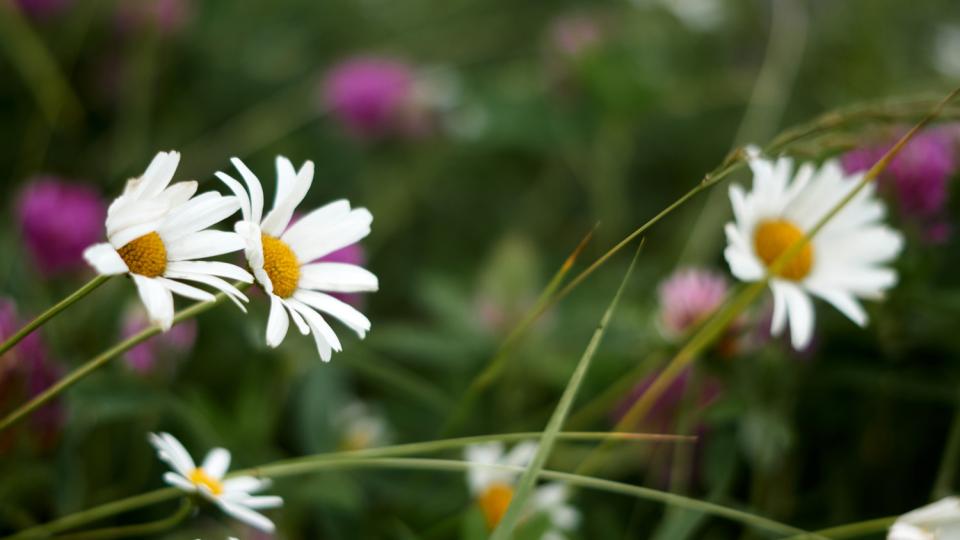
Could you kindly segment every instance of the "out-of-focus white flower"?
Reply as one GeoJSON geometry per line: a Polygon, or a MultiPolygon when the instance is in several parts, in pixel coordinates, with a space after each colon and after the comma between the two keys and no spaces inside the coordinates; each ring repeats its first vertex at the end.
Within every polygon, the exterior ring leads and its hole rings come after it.
{"type": "Polygon", "coordinates": [[[338,319],[363,338],[370,327],[370,321],[358,309],[326,293],[347,293],[377,291],[378,287],[377,277],[362,267],[350,264],[330,262],[312,262],[330,253],[355,243],[368,235],[373,217],[365,208],[351,208],[347,200],[338,200],[308,213],[290,226],[293,214],[312,184],[315,164],[307,160],[298,172],[287,158],[281,156],[276,159],[278,184],[273,209],[263,217],[263,191],[258,177],[237,158],[231,160],[246,183],[246,191],[237,180],[222,172],[215,173],[234,193],[240,201],[243,219],[234,226],[245,243],[245,255],[257,281],[268,295],[271,303],[266,332],[266,344],[276,348],[285,338],[291,318],[303,335],[312,334],[319,354],[324,361],[329,361],[333,351],[340,351],[342,347],[336,334],[319,312],[323,312],[338,319]]]}
{"type": "MultiPolygon", "coordinates": [[[[769,282],[774,298],[774,308],[771,330],[774,335],[780,335],[789,319],[793,347],[799,350],[806,347],[812,338],[815,318],[811,295],[824,299],[861,327],[867,324],[867,315],[858,299],[880,299],[897,281],[897,272],[887,266],[902,251],[903,235],[880,222],[886,215],[886,206],[875,194],[875,184],[870,184],[863,189],[826,224],[769,282]]],[[[741,280],[751,282],[763,279],[772,264],[856,187],[862,178],[862,173],[846,175],[834,159],[825,163],[818,169],[809,163],[801,165],[794,175],[792,159],[783,156],[774,161],[761,158],[757,148],[750,148],[749,164],[753,175],[753,188],[748,194],[740,185],[732,185],[729,190],[736,222],[727,223],[725,229],[728,242],[725,257],[734,275],[741,280]]]]}
{"type": "Polygon", "coordinates": [[[952,78],[960,77],[960,25],[943,25],[936,32],[934,38],[932,60],[934,67],[945,76],[952,78]]]}
{"type": "MultiPolygon", "coordinates": [[[[499,442],[486,443],[468,446],[465,450],[465,460],[472,464],[467,473],[467,480],[470,491],[480,507],[488,527],[494,529],[506,513],[514,494],[517,472],[503,469],[497,466],[527,467],[537,451],[538,445],[530,441],[517,444],[511,451],[506,452],[503,444],[499,442]]],[[[563,532],[571,531],[579,525],[580,512],[567,502],[569,498],[569,490],[566,485],[558,483],[548,483],[537,487],[530,499],[529,507],[524,510],[524,517],[529,518],[538,515],[546,515],[551,527],[543,536],[543,540],[558,540],[564,538],[563,532]]]]}
{"type": "Polygon", "coordinates": [[[241,250],[244,246],[243,239],[235,233],[207,229],[237,211],[239,205],[236,197],[224,196],[212,191],[193,197],[197,189],[195,180],[170,184],[181,156],[176,152],[159,152],[142,176],[128,181],[122,195],[109,206],[106,221],[107,243],[95,244],[84,251],[84,259],[102,275],[130,274],[137,287],[139,295],[153,323],[158,323],[165,332],[171,327],[174,313],[173,293],[202,302],[214,300],[214,294],[183,282],[194,282],[210,286],[224,293],[242,309],[247,297],[222,277],[250,283],[254,278],[238,266],[222,262],[196,260],[241,250]]]}
{"type": "Polygon", "coordinates": [[[890,529],[887,536],[888,540],[955,540],[960,539],[960,498],[951,496],[910,512],[899,517],[890,529]]]}
{"type": "Polygon", "coordinates": [[[710,31],[720,26],[724,21],[726,15],[724,3],[719,0],[633,0],[633,3],[639,7],[651,7],[658,4],[667,10],[682,23],[689,28],[699,31],[710,31]]]}
{"type": "Polygon", "coordinates": [[[164,474],[165,482],[187,493],[196,493],[211,501],[229,515],[257,529],[272,533],[276,528],[271,520],[256,510],[277,508],[283,505],[282,498],[277,496],[257,496],[251,495],[271,485],[269,480],[259,479],[252,476],[240,476],[223,479],[230,465],[231,453],[224,448],[213,448],[198,468],[190,455],[178,440],[168,433],[151,434],[147,438],[157,451],[159,458],[170,466],[173,470],[164,474]]]}
{"type": "Polygon", "coordinates": [[[355,401],[343,408],[334,419],[334,423],[341,433],[341,447],[347,450],[360,450],[385,445],[389,440],[389,427],[383,416],[374,412],[366,403],[355,401]]]}

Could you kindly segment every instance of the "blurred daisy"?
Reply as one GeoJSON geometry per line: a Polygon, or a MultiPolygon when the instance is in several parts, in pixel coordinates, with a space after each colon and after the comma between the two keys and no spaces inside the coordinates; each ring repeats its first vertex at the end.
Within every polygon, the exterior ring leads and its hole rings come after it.
{"type": "Polygon", "coordinates": [[[364,208],[351,209],[348,201],[341,200],[330,203],[305,215],[290,226],[292,215],[312,184],[314,164],[309,160],[297,171],[286,157],[277,157],[278,186],[273,209],[263,218],[263,192],[259,179],[237,158],[231,160],[246,183],[247,191],[233,178],[222,172],[215,173],[240,199],[243,219],[235,225],[235,230],[244,239],[246,259],[257,281],[269,295],[271,303],[265,342],[271,347],[277,347],[285,338],[291,317],[302,334],[312,333],[320,356],[328,362],[333,351],[340,351],[342,347],[335,333],[319,312],[324,312],[338,319],[363,338],[370,327],[370,321],[354,307],[326,293],[345,293],[377,291],[379,282],[372,273],[357,265],[332,262],[312,262],[326,255],[357,242],[369,234],[372,215],[364,208]]]}
{"type": "MultiPolygon", "coordinates": [[[[527,467],[536,453],[538,445],[532,442],[524,442],[517,445],[509,452],[505,452],[504,444],[497,442],[492,442],[468,446],[465,450],[465,457],[468,462],[475,465],[468,469],[467,478],[469,488],[481,510],[489,529],[494,529],[504,516],[513,498],[517,472],[499,468],[496,466],[527,467]]],[[[550,527],[543,535],[542,540],[551,540],[564,538],[562,532],[568,532],[576,528],[580,520],[579,511],[567,502],[570,494],[567,486],[559,483],[548,483],[538,487],[530,499],[530,506],[524,513],[525,519],[537,515],[544,515],[548,518],[550,527]]]]}
{"type": "Polygon", "coordinates": [[[229,467],[231,458],[230,452],[222,448],[213,448],[198,468],[190,455],[179,441],[168,433],[151,434],[147,438],[157,451],[160,459],[168,464],[174,470],[164,474],[164,482],[187,493],[200,495],[212,502],[232,517],[262,531],[273,532],[275,528],[274,523],[256,510],[282,507],[282,498],[277,496],[256,496],[251,494],[270,486],[269,480],[259,479],[252,476],[240,476],[224,479],[225,474],[229,467]]]}
{"type": "Polygon", "coordinates": [[[375,413],[367,404],[360,401],[354,401],[339,411],[334,421],[341,434],[341,448],[349,451],[366,449],[384,445],[389,441],[389,428],[385,419],[382,415],[375,413]]]}
{"type": "Polygon", "coordinates": [[[901,516],[897,519],[888,532],[887,540],[952,540],[960,538],[960,498],[951,496],[915,510],[901,516]]]}
{"type": "Polygon", "coordinates": [[[213,294],[183,282],[189,281],[208,285],[224,293],[242,309],[247,298],[223,277],[251,283],[253,277],[239,267],[228,263],[196,260],[241,250],[244,242],[236,233],[206,229],[236,212],[239,204],[234,196],[225,197],[216,192],[207,192],[193,198],[198,184],[194,181],[170,183],[179,162],[179,152],[159,152],[142,176],[128,181],[123,193],[108,208],[106,220],[107,243],[95,244],[84,251],[84,259],[102,275],[130,274],[152,323],[159,324],[165,332],[171,327],[174,313],[172,293],[200,301],[214,300],[213,294]]]}
{"type": "MultiPolygon", "coordinates": [[[[775,302],[770,332],[779,336],[789,319],[792,345],[799,350],[808,345],[813,335],[814,313],[811,294],[824,299],[861,327],[867,324],[867,315],[857,298],[881,299],[885,291],[897,283],[897,272],[886,265],[902,251],[903,239],[900,233],[880,223],[886,212],[885,206],[875,195],[875,185],[867,186],[820,230],[818,234],[769,281],[775,302]]],[[[739,279],[749,282],[761,280],[771,264],[842,199],[854,189],[862,178],[862,174],[846,175],[835,160],[828,161],[818,169],[808,163],[801,166],[793,176],[793,161],[785,156],[773,161],[761,158],[757,149],[751,147],[749,162],[753,175],[753,189],[747,194],[740,185],[731,185],[730,194],[736,223],[727,223],[725,230],[729,242],[724,254],[733,274],[739,279]]]]}

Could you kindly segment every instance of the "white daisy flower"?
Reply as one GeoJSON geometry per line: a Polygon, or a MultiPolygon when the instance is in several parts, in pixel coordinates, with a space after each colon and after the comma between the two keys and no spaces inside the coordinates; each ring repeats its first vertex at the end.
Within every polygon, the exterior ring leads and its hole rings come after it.
{"type": "Polygon", "coordinates": [[[199,494],[221,508],[224,512],[238,520],[265,532],[273,532],[275,528],[274,523],[256,510],[282,507],[283,499],[277,496],[256,496],[252,494],[270,486],[269,480],[259,479],[252,476],[240,476],[224,479],[225,474],[229,467],[231,458],[230,452],[222,448],[214,448],[206,456],[201,466],[197,467],[190,455],[179,441],[168,433],[152,434],[148,436],[149,442],[154,446],[160,459],[168,464],[174,470],[164,474],[164,481],[170,485],[190,494],[199,494]]]}
{"type": "MultiPolygon", "coordinates": [[[[470,491],[480,507],[488,527],[492,530],[497,526],[505,514],[513,497],[518,473],[490,466],[527,467],[537,452],[538,444],[528,441],[516,445],[510,452],[506,452],[503,443],[493,442],[468,446],[465,450],[465,460],[476,465],[468,469],[467,480],[470,491]]],[[[567,503],[570,494],[566,485],[558,483],[548,483],[537,487],[530,500],[530,507],[525,510],[524,519],[537,515],[547,515],[551,528],[543,535],[542,540],[556,540],[564,538],[563,532],[570,532],[578,526],[580,519],[580,513],[575,507],[567,503]]]]}
{"type": "Polygon", "coordinates": [[[256,279],[270,297],[271,305],[266,331],[266,344],[275,348],[284,340],[291,318],[302,334],[312,333],[320,356],[325,361],[329,361],[332,351],[341,351],[340,340],[319,312],[324,312],[338,319],[363,338],[370,327],[370,322],[359,310],[325,292],[347,293],[376,291],[379,287],[377,277],[362,267],[350,264],[313,261],[332,252],[355,243],[369,234],[372,215],[364,208],[351,209],[348,200],[338,200],[306,214],[294,224],[290,225],[296,207],[301,203],[312,183],[314,166],[309,160],[297,172],[287,158],[281,156],[276,159],[278,183],[273,209],[263,217],[263,191],[258,179],[237,157],[231,160],[245,182],[246,191],[237,180],[222,172],[215,173],[240,199],[243,220],[234,226],[245,242],[245,254],[256,279]]]}
{"type": "Polygon", "coordinates": [[[236,196],[223,196],[216,192],[206,192],[194,197],[198,182],[188,181],[170,184],[180,159],[178,152],[159,152],[141,177],[129,180],[122,194],[109,207],[106,222],[107,243],[95,244],[84,251],[85,260],[101,275],[116,275],[128,273],[132,278],[152,323],[158,323],[165,332],[171,327],[174,314],[172,293],[200,301],[214,300],[214,294],[183,282],[188,281],[208,285],[225,293],[242,309],[248,298],[222,277],[252,283],[253,277],[238,266],[222,262],[196,260],[240,250],[245,245],[237,233],[206,229],[236,212],[239,206],[236,196]]]}
{"type": "Polygon", "coordinates": [[[341,447],[346,450],[361,450],[386,445],[390,438],[389,433],[390,429],[384,417],[371,410],[364,402],[354,401],[339,411],[334,419],[334,423],[341,433],[341,447]]]}
{"type": "MultiPolygon", "coordinates": [[[[857,298],[881,300],[885,291],[897,283],[897,272],[886,265],[900,253],[904,242],[900,233],[882,224],[886,211],[884,203],[875,196],[875,186],[871,183],[862,190],[814,236],[810,242],[768,282],[775,298],[771,333],[779,336],[789,319],[793,347],[801,349],[808,345],[813,335],[814,313],[811,295],[821,297],[861,327],[867,324],[867,315],[857,298]]],[[[757,148],[749,148],[749,164],[753,174],[753,189],[747,194],[740,185],[732,185],[729,191],[736,223],[727,223],[725,229],[728,245],[724,253],[733,275],[748,282],[762,280],[772,263],[858,185],[863,174],[846,175],[835,160],[827,161],[818,169],[806,162],[793,174],[793,161],[785,156],[773,161],[760,158],[757,148]]]]}
{"type": "Polygon", "coordinates": [[[960,498],[951,496],[910,512],[899,517],[890,529],[887,536],[888,540],[953,540],[960,539],[960,498]]]}

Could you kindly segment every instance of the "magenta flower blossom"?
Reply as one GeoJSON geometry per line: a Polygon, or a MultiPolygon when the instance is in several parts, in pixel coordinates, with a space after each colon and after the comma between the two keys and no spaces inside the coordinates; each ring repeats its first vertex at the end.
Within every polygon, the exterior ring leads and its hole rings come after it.
{"type": "Polygon", "coordinates": [[[599,21],[594,17],[584,14],[562,15],[553,21],[549,28],[549,44],[551,49],[566,58],[575,59],[580,57],[596,47],[601,43],[603,36],[603,29],[599,21]]]}
{"type": "MultiPolygon", "coordinates": [[[[38,330],[27,336],[10,351],[0,356],[0,409],[7,412],[14,406],[38,395],[59,379],[61,372],[61,367],[51,360],[38,330]]],[[[64,413],[62,404],[58,398],[38,409],[29,419],[29,431],[44,448],[50,445],[59,433],[64,421],[64,413]]],[[[8,298],[0,297],[0,341],[10,336],[27,322],[18,317],[15,303],[8,298]]],[[[17,434],[12,437],[16,440],[17,434]]]]}
{"type": "Polygon", "coordinates": [[[101,238],[106,214],[106,205],[96,191],[89,186],[72,183],[53,177],[38,177],[29,181],[19,196],[16,206],[16,213],[23,242],[41,274],[48,276],[56,273],[75,270],[86,267],[82,255],[84,249],[101,238]]]}
{"type": "MultiPolygon", "coordinates": [[[[891,162],[879,179],[883,191],[894,200],[903,217],[921,225],[927,240],[934,242],[945,240],[948,235],[949,224],[945,220],[945,211],[949,193],[949,180],[956,171],[955,139],[949,130],[941,128],[924,131],[913,138],[891,162]]],[[[885,145],[859,148],[842,156],[841,161],[846,172],[850,173],[868,170],[892,145],[885,145]]]]}
{"type": "Polygon", "coordinates": [[[335,66],[327,74],[324,81],[324,101],[331,115],[344,126],[349,133],[363,139],[377,138],[401,130],[406,108],[413,98],[415,78],[413,70],[409,65],[394,59],[370,56],[363,56],[346,60],[335,66]]]}
{"type": "Polygon", "coordinates": [[[667,338],[676,338],[707,317],[721,305],[728,293],[728,283],[722,275],[706,270],[691,268],[685,268],[677,271],[661,284],[658,289],[660,308],[660,327],[667,338]]]}
{"type": "MultiPolygon", "coordinates": [[[[124,356],[127,365],[135,371],[143,375],[151,373],[163,367],[164,361],[172,360],[189,352],[196,341],[197,329],[196,321],[191,319],[172,326],[169,331],[152,337],[132,348],[124,356]]],[[[144,309],[138,303],[130,306],[124,314],[121,333],[124,339],[131,337],[149,326],[149,319],[144,309]]]]}

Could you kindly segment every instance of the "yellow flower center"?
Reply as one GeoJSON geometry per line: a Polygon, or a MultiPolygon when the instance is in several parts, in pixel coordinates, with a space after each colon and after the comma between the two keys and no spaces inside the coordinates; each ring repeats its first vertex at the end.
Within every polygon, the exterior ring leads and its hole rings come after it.
{"type": "Polygon", "coordinates": [[[297,288],[300,275],[300,265],[292,249],[285,243],[279,239],[263,233],[261,234],[264,257],[264,269],[272,282],[273,293],[282,298],[287,298],[293,295],[297,288]]]}
{"type": "Polygon", "coordinates": [[[222,483],[208,475],[202,468],[195,468],[190,474],[188,478],[190,482],[199,487],[204,486],[208,488],[213,495],[220,495],[224,491],[222,483]]]}
{"type": "Polygon", "coordinates": [[[127,266],[130,272],[152,278],[162,276],[167,266],[167,253],[164,243],[157,232],[151,232],[135,239],[118,249],[118,253],[127,266]]]}
{"type": "MultiPolygon", "coordinates": [[[[776,219],[761,222],[756,229],[754,236],[754,246],[757,254],[767,267],[771,266],[779,257],[804,236],[803,231],[788,220],[776,219]]],[[[814,257],[812,244],[807,242],[797,254],[783,264],[778,272],[779,276],[790,280],[797,281],[801,280],[809,274],[813,264],[814,257]]]]}
{"type": "Polygon", "coordinates": [[[507,484],[499,483],[495,483],[486,488],[479,496],[478,501],[488,527],[491,531],[497,526],[505,514],[509,506],[514,494],[513,488],[507,484]]]}

